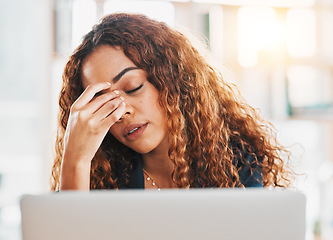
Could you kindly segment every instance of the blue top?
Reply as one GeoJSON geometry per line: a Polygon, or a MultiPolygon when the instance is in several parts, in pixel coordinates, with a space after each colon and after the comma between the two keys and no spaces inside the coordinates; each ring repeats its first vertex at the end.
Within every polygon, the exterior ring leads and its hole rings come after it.
{"type": "MultiPolygon", "coordinates": [[[[255,164],[255,158],[252,154],[248,154],[244,156],[245,160],[242,164],[243,164],[243,168],[239,171],[239,175],[241,183],[246,187],[263,187],[262,175],[262,169],[259,165],[255,164]]],[[[140,159],[138,159],[134,162],[133,167],[134,165],[133,170],[130,176],[130,189],[144,189],[144,178],[142,164],[140,159]]]]}

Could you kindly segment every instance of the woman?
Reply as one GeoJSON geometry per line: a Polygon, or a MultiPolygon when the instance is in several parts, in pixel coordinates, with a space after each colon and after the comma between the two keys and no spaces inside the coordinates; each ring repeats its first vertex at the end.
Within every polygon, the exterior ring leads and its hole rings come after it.
{"type": "Polygon", "coordinates": [[[140,15],[118,13],[107,16],[86,35],[67,63],[63,76],[63,85],[60,95],[59,127],[56,143],[56,155],[52,173],[53,179],[52,190],[73,190],[139,188],[156,188],[241,187],[259,187],[263,186],[284,187],[290,183],[290,170],[281,157],[286,152],[277,142],[270,125],[262,120],[253,108],[242,102],[237,94],[205,60],[183,35],[164,24],[140,15]]]}

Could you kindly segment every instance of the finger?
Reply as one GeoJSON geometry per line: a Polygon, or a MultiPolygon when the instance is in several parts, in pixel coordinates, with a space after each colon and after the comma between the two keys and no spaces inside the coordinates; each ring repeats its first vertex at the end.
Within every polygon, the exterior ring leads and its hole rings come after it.
{"type": "Polygon", "coordinates": [[[76,109],[80,109],[86,105],[94,98],[95,94],[103,90],[109,89],[111,86],[112,85],[108,82],[101,82],[103,83],[92,84],[94,85],[89,85],[74,103],[73,105],[76,109]]]}
{"type": "Polygon", "coordinates": [[[95,112],[93,117],[97,119],[98,119],[102,120],[106,118],[116,110],[123,101],[124,99],[123,97],[119,97],[109,101],[102,106],[95,112]]]}
{"type": "Polygon", "coordinates": [[[125,112],[125,102],[121,102],[117,108],[110,114],[102,120],[102,123],[104,127],[110,128],[113,124],[117,122],[125,112]]]}
{"type": "Polygon", "coordinates": [[[117,90],[113,90],[115,91],[110,91],[99,96],[94,99],[90,102],[86,106],[85,108],[89,109],[90,112],[94,114],[101,108],[106,104],[109,103],[109,102],[117,99],[120,100],[118,104],[122,101],[123,97],[120,97],[119,95],[119,91],[117,90]]]}

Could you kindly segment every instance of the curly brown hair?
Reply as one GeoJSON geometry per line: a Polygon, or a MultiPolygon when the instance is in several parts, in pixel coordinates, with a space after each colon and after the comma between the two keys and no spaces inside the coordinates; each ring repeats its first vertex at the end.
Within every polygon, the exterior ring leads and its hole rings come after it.
{"type": "MultiPolygon", "coordinates": [[[[118,13],[105,16],[83,39],[82,43],[74,52],[67,63],[63,75],[63,83],[59,99],[60,110],[59,117],[59,124],[56,142],[56,156],[52,171],[52,190],[58,190],[63,150],[63,140],[69,116],[71,106],[84,90],[82,85],[81,74],[83,61],[99,46],[104,45],[121,48],[129,59],[138,67],[147,72],[147,79],[159,90],[160,104],[167,114],[167,126],[169,134],[170,146],[168,153],[174,165],[173,178],[178,187],[242,187],[239,173],[244,166],[245,155],[253,155],[256,165],[260,166],[263,186],[285,187],[291,183],[292,172],[285,160],[289,160],[289,152],[277,142],[274,129],[271,124],[263,120],[255,110],[243,101],[235,87],[225,82],[220,74],[209,65],[183,34],[170,28],[164,23],[150,19],[143,15],[118,13]]],[[[116,140],[109,132],[91,162],[90,189],[118,188],[122,185],[128,185],[130,172],[133,167],[133,160],[138,154],[116,140]]]]}

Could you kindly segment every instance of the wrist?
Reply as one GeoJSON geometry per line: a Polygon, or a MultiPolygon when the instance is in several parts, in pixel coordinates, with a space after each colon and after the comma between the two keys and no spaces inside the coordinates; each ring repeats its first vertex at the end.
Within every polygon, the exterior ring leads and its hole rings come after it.
{"type": "Polygon", "coordinates": [[[63,158],[62,166],[61,167],[60,188],[62,190],[89,190],[90,188],[90,168],[91,162],[83,161],[71,161],[71,160],[67,158],[63,158]]]}

